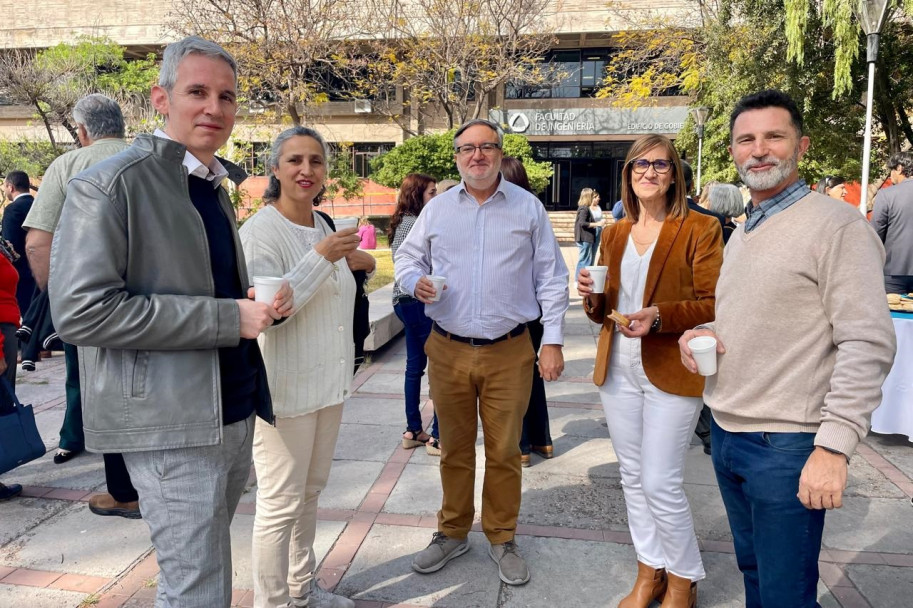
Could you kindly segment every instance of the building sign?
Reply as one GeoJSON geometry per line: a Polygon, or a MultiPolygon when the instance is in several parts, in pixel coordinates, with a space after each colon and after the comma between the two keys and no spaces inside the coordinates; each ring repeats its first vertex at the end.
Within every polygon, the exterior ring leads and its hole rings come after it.
{"type": "Polygon", "coordinates": [[[681,130],[688,114],[688,107],[684,106],[670,107],[610,108],[532,109],[490,110],[490,120],[507,125],[510,131],[530,136],[562,135],[637,135],[657,133],[675,136],[681,130]]]}

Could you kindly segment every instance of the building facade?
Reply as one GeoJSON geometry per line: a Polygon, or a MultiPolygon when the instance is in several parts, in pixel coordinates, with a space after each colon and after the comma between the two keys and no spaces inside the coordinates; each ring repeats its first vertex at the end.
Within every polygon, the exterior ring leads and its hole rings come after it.
{"type": "MultiPolygon", "coordinates": [[[[667,15],[679,13],[687,19],[695,3],[688,0],[661,0],[651,3],[641,0],[629,0],[610,4],[605,0],[552,0],[548,23],[557,41],[545,60],[560,67],[562,80],[547,87],[505,86],[485,100],[483,115],[504,125],[509,130],[529,137],[536,160],[552,163],[553,179],[541,198],[550,210],[575,209],[581,188],[596,188],[607,206],[619,197],[621,171],[627,150],[637,135],[659,132],[674,138],[686,120],[688,99],[676,96],[655,98],[640,108],[622,108],[595,97],[613,49],[613,33],[634,27],[634,21],[650,11],[667,15]]],[[[107,36],[137,56],[159,51],[177,36],[167,30],[170,8],[169,2],[150,3],[133,0],[23,0],[8,9],[0,26],[0,49],[39,49],[74,40],[78,35],[107,36]]],[[[345,142],[351,145],[353,168],[364,177],[370,174],[370,160],[410,137],[407,131],[379,111],[371,100],[346,100],[330,97],[308,121],[322,132],[329,142],[345,142]]],[[[256,108],[242,109],[234,137],[248,171],[261,173],[263,153],[280,127],[260,122],[256,108]]],[[[31,109],[0,104],[0,138],[43,137],[43,127],[34,120],[31,109]]],[[[395,100],[402,101],[405,93],[398,89],[395,100]]],[[[444,124],[431,122],[429,129],[441,128],[444,124]]]]}

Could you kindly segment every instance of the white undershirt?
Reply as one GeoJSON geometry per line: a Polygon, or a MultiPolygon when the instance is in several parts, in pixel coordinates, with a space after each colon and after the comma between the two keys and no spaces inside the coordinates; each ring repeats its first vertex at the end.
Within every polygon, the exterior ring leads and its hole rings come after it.
{"type": "MultiPolygon", "coordinates": [[[[621,263],[619,292],[616,310],[625,315],[639,311],[645,306],[643,302],[648,271],[656,242],[655,240],[643,254],[638,254],[632,235],[629,236],[621,263]]],[[[623,347],[629,349],[633,361],[640,361],[640,338],[628,338],[616,330],[614,338],[613,351],[623,347]]]]}

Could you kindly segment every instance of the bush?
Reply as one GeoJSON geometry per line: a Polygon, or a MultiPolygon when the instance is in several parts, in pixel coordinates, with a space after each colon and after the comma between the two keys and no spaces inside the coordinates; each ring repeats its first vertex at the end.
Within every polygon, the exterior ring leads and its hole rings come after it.
{"type": "MultiPolygon", "coordinates": [[[[430,175],[440,181],[444,179],[460,179],[453,157],[453,137],[455,130],[442,133],[424,135],[411,138],[392,150],[372,160],[372,180],[389,187],[398,188],[408,173],[422,173],[430,175]]],[[[518,134],[506,134],[504,140],[504,154],[519,158],[527,171],[532,188],[538,193],[544,190],[552,173],[551,163],[534,161],[531,147],[526,137],[518,134]]]]}

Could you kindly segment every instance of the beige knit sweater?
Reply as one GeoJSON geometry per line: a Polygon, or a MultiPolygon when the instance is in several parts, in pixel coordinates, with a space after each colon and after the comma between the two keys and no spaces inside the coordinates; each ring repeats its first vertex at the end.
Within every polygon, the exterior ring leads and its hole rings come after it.
{"type": "Polygon", "coordinates": [[[881,402],[881,386],[892,364],[896,345],[893,327],[885,299],[882,274],[885,253],[877,235],[854,207],[812,192],[793,205],[774,215],[748,234],[739,226],[727,245],[716,293],[716,320],[711,326],[728,351],[719,357],[718,374],[707,379],[704,397],[720,427],[732,432],[815,432],[815,443],[851,456],[858,441],[867,434],[871,412],[881,402]]]}
{"type": "MultiPolygon", "coordinates": [[[[353,322],[355,291],[355,281],[344,259],[334,264],[302,243],[289,223],[273,206],[266,206],[246,221],[239,231],[250,276],[281,276],[287,278],[294,292],[293,314],[282,323],[269,327],[259,338],[276,417],[297,416],[343,402],[350,392],[354,363],[353,322]]],[[[322,232],[320,238],[333,232],[317,213],[314,213],[315,227],[322,232]]]]}

